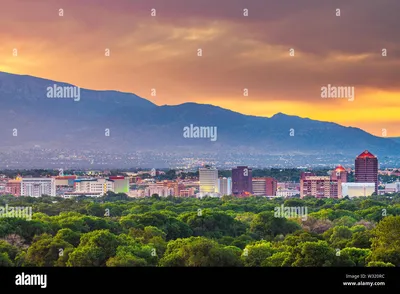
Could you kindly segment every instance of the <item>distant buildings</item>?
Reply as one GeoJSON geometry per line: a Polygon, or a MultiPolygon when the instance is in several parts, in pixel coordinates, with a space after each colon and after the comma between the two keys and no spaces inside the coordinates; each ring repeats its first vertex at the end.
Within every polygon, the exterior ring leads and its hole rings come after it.
{"type": "Polygon", "coordinates": [[[358,156],[355,160],[355,183],[375,183],[375,193],[378,194],[378,160],[376,156],[371,153],[367,150],[366,150],[358,156]]]}
{"type": "Polygon", "coordinates": [[[216,196],[218,193],[218,170],[214,168],[208,167],[204,168],[200,168],[199,171],[199,183],[200,181],[199,188],[200,192],[198,196],[201,197],[208,195],[212,196],[216,196]]]}
{"type": "Polygon", "coordinates": [[[318,198],[329,198],[331,194],[330,193],[331,188],[330,187],[330,176],[317,176],[313,173],[309,172],[302,172],[300,180],[300,198],[303,198],[305,196],[312,196],[318,198]]]}
{"type": "Polygon", "coordinates": [[[231,195],[232,193],[232,178],[228,177],[229,178],[224,177],[218,179],[218,190],[221,195],[231,195]]]}
{"type": "Polygon", "coordinates": [[[59,176],[55,177],[56,193],[57,196],[61,196],[68,192],[73,192],[74,190],[74,182],[77,178],[77,176],[73,175],[69,175],[67,176],[59,176]]]}
{"type": "MultiPolygon", "coordinates": [[[[75,190],[73,194],[85,195],[90,196],[96,196],[100,197],[105,195],[108,191],[114,192],[114,183],[112,180],[101,178],[97,178],[99,179],[78,179],[74,181],[75,185],[75,190]]],[[[70,194],[72,193],[67,193],[70,194]]]]}
{"type": "Polygon", "coordinates": [[[147,197],[149,197],[155,194],[160,195],[158,196],[163,197],[174,196],[174,189],[166,186],[155,184],[150,184],[148,188],[147,186],[144,191],[144,195],[147,197]]]}
{"type": "Polygon", "coordinates": [[[17,197],[21,195],[21,178],[17,178],[14,180],[10,180],[6,182],[5,188],[5,192],[14,196],[18,196],[17,197]]]}
{"type": "Polygon", "coordinates": [[[261,178],[253,178],[252,181],[252,187],[253,195],[260,196],[276,196],[277,190],[277,180],[271,177],[265,177],[261,178]]]}
{"type": "Polygon", "coordinates": [[[233,168],[232,171],[232,193],[234,196],[241,197],[245,197],[249,196],[253,193],[252,184],[252,169],[247,167],[248,166],[238,166],[237,168],[233,168]]]}
{"type": "Polygon", "coordinates": [[[342,197],[343,197],[347,196],[351,198],[354,197],[362,197],[371,196],[375,191],[375,183],[342,183],[342,197]]]}
{"type": "Polygon", "coordinates": [[[191,197],[195,195],[195,190],[196,192],[195,188],[191,187],[189,188],[188,188],[180,190],[179,198],[180,197],[191,197]]]}
{"type": "Polygon", "coordinates": [[[277,191],[276,196],[278,197],[282,197],[286,198],[289,197],[289,198],[299,194],[299,191],[295,190],[283,189],[281,189],[277,191]]]}
{"type": "Polygon", "coordinates": [[[317,176],[313,173],[309,172],[302,172],[300,180],[300,197],[302,198],[305,196],[312,196],[318,198],[342,198],[342,183],[347,183],[347,171],[340,165],[332,171],[330,176],[317,176]]]}
{"type": "Polygon", "coordinates": [[[56,191],[55,178],[22,178],[21,183],[21,196],[40,197],[43,195],[56,196],[56,191]]]}
{"type": "Polygon", "coordinates": [[[400,192],[400,183],[398,180],[397,182],[391,183],[386,184],[385,186],[384,193],[396,193],[400,192]]]}
{"type": "Polygon", "coordinates": [[[129,191],[129,179],[128,177],[120,176],[111,176],[107,178],[114,182],[114,192],[117,193],[128,193],[129,191]]]}

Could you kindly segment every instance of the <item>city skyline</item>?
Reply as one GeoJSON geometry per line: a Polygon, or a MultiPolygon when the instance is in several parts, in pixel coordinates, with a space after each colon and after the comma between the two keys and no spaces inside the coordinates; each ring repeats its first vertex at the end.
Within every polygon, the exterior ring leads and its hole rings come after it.
{"type": "Polygon", "coordinates": [[[385,5],[356,0],[349,3],[343,0],[333,4],[310,0],[298,4],[291,1],[235,1],[204,2],[172,0],[174,5],[167,5],[162,1],[120,1],[113,3],[102,1],[87,1],[83,3],[76,1],[40,2],[6,1],[0,12],[0,24],[5,28],[0,34],[0,55],[3,61],[0,71],[29,75],[67,82],[87,89],[112,90],[134,93],[158,105],[186,103],[190,101],[215,105],[245,114],[270,117],[278,112],[360,128],[377,136],[400,136],[398,75],[398,46],[393,29],[398,21],[395,12],[400,2],[385,1],[385,5]],[[327,85],[355,87],[355,101],[341,99],[320,99],[320,88],[327,85]],[[151,89],[157,89],[157,96],[151,96],[151,89]],[[197,56],[197,49],[202,49],[202,57],[197,56]],[[156,8],[156,16],[151,16],[151,10],[156,8]],[[105,49],[110,49],[109,57],[105,56],[105,49]],[[387,56],[382,55],[382,49],[387,49],[387,56]],[[244,88],[248,89],[248,97],[243,94],[244,88]],[[294,49],[294,56],[289,55],[290,48],[294,49]],[[340,17],[335,13],[339,7],[340,17]],[[13,57],[15,48],[19,53],[13,57]],[[248,9],[247,17],[243,9],[248,9]]]}

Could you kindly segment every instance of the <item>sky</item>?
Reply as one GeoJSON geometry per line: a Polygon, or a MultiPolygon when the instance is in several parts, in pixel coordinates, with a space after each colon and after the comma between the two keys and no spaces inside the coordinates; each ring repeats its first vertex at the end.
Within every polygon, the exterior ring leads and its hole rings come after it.
{"type": "Polygon", "coordinates": [[[400,136],[400,33],[399,0],[127,0],[2,0],[0,12],[0,71],[35,76],[73,84],[82,88],[98,90],[115,90],[134,93],[159,105],[173,105],[189,102],[211,104],[245,114],[269,117],[279,112],[318,120],[335,122],[345,126],[358,127],[377,136],[400,136]],[[328,85],[354,87],[355,93],[354,99],[336,98],[321,98],[321,88],[328,85]],[[156,89],[156,96],[151,96],[152,89],[156,89]],[[198,56],[198,49],[202,50],[202,56],[198,56]],[[247,97],[243,89],[248,89],[247,97]]]}

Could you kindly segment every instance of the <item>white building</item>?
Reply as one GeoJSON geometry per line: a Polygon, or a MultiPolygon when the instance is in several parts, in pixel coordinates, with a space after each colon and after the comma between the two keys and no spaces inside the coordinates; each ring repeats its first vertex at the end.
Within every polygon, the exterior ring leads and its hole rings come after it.
{"type": "Polygon", "coordinates": [[[221,194],[219,193],[196,193],[196,197],[198,198],[202,198],[207,196],[210,197],[221,197],[221,194]]]}
{"type": "Polygon", "coordinates": [[[214,194],[218,193],[218,170],[214,168],[200,168],[199,171],[199,177],[200,185],[199,183],[200,196],[214,194]]]}
{"type": "Polygon", "coordinates": [[[231,195],[232,193],[232,180],[229,176],[228,178],[224,177],[218,179],[218,188],[219,194],[224,195],[231,195]]]}
{"type": "Polygon", "coordinates": [[[400,183],[398,180],[397,182],[385,184],[385,188],[384,192],[387,193],[396,193],[400,192],[400,183]]]}
{"type": "Polygon", "coordinates": [[[98,194],[99,196],[103,196],[108,192],[106,191],[110,191],[114,192],[114,183],[112,180],[104,179],[77,179],[79,180],[75,180],[75,189],[74,193],[77,194],[85,194],[85,193],[94,195],[98,194]]]}
{"type": "Polygon", "coordinates": [[[55,179],[53,178],[22,178],[21,183],[21,196],[41,197],[43,195],[56,196],[56,190],[55,179]]]}
{"type": "Polygon", "coordinates": [[[149,185],[149,187],[146,187],[144,191],[144,195],[148,197],[152,196],[153,194],[157,194],[161,197],[174,196],[174,190],[175,189],[162,186],[159,186],[155,184],[153,185],[149,185]]]}
{"type": "Polygon", "coordinates": [[[296,195],[299,195],[300,193],[301,192],[297,190],[283,189],[278,189],[276,193],[276,197],[292,197],[296,195]]]}
{"type": "Polygon", "coordinates": [[[348,183],[342,183],[342,197],[343,197],[347,196],[351,198],[354,197],[362,197],[371,196],[375,191],[375,183],[355,183],[352,182],[348,183]]]}

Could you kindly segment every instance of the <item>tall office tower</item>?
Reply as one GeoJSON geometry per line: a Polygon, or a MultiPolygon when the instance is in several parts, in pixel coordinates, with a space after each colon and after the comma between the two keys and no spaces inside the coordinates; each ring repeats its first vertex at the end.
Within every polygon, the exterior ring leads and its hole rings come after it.
{"type": "Polygon", "coordinates": [[[236,168],[232,169],[232,194],[239,197],[244,197],[249,196],[253,193],[252,186],[252,169],[247,167],[248,166],[239,166],[236,168]]]}
{"type": "Polygon", "coordinates": [[[224,177],[218,179],[219,193],[222,195],[231,195],[232,193],[232,180],[229,176],[228,178],[224,177]]]}
{"type": "Polygon", "coordinates": [[[344,168],[343,166],[339,165],[331,173],[331,197],[338,198],[342,198],[342,183],[346,183],[347,181],[347,172],[344,168]]]}
{"type": "Polygon", "coordinates": [[[213,194],[218,193],[218,170],[214,168],[208,167],[204,168],[199,168],[200,193],[203,197],[204,196],[208,194],[213,194]]]}
{"type": "Polygon", "coordinates": [[[375,193],[378,194],[378,160],[376,156],[371,153],[367,150],[366,150],[358,156],[355,160],[355,183],[375,183],[375,193]]]}
{"type": "Polygon", "coordinates": [[[55,178],[22,178],[21,185],[21,196],[41,197],[43,195],[56,196],[56,191],[55,178]]]}

